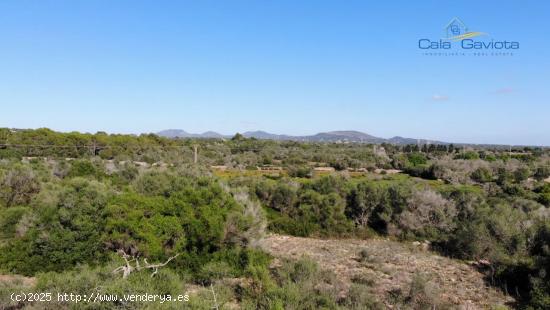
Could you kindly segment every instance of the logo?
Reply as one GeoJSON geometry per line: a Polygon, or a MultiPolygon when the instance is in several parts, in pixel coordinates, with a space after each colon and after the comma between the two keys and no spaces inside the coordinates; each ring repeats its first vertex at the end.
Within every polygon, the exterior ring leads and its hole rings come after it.
{"type": "Polygon", "coordinates": [[[472,54],[486,56],[488,51],[493,55],[513,55],[513,51],[519,49],[519,42],[514,40],[496,40],[486,32],[476,31],[472,31],[459,17],[455,17],[443,27],[443,38],[437,39],[422,38],[418,40],[418,48],[425,51],[424,55],[434,55],[429,51],[450,52],[456,52],[444,55],[468,55],[472,54]]]}
{"type": "Polygon", "coordinates": [[[455,17],[444,27],[445,33],[446,31],[446,36],[443,40],[458,41],[483,35],[487,35],[487,33],[474,31],[474,32],[469,31],[467,26],[459,18],[455,17]]]}

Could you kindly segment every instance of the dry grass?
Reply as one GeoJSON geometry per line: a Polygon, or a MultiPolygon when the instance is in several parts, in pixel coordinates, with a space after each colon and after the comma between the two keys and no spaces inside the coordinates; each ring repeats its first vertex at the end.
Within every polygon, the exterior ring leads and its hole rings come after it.
{"type": "Polygon", "coordinates": [[[27,287],[31,287],[35,285],[36,283],[36,278],[32,277],[26,277],[18,275],[0,275],[0,283],[4,284],[5,285],[19,285],[27,287]]]}
{"type": "Polygon", "coordinates": [[[298,258],[305,255],[318,262],[321,268],[333,271],[344,285],[343,288],[349,288],[352,282],[365,282],[370,284],[372,293],[385,303],[388,308],[392,308],[391,293],[397,291],[406,292],[410,290],[415,275],[423,273],[429,280],[429,284],[436,290],[440,304],[446,304],[461,309],[489,309],[496,305],[502,305],[514,302],[513,298],[506,296],[496,289],[487,286],[483,279],[483,275],[472,266],[465,263],[440,256],[428,251],[423,251],[421,247],[406,243],[395,242],[383,239],[357,240],[353,239],[339,240],[326,240],[276,235],[271,235],[262,241],[262,248],[276,257],[287,258],[298,258]]]}

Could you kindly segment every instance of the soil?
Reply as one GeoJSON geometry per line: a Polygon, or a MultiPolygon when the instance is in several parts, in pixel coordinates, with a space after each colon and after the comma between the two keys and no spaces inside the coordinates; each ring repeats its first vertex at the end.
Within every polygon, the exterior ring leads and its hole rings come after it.
{"type": "Polygon", "coordinates": [[[403,243],[378,238],[366,240],[348,239],[323,239],[305,238],[277,235],[269,235],[261,243],[261,247],[272,255],[278,258],[295,259],[306,256],[316,261],[322,269],[329,270],[335,273],[345,291],[355,279],[367,279],[374,295],[389,308],[393,308],[389,299],[389,293],[398,290],[405,292],[410,291],[410,284],[414,275],[419,273],[427,277],[432,286],[436,288],[439,299],[448,304],[452,304],[461,309],[490,309],[497,305],[514,304],[514,299],[496,288],[488,286],[484,276],[474,264],[451,259],[427,250],[429,244],[420,242],[410,243],[403,243]]]}

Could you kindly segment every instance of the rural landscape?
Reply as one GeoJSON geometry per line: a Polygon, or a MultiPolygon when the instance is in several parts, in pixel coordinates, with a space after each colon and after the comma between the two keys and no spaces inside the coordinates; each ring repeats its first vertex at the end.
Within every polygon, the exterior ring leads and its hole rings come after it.
{"type": "Polygon", "coordinates": [[[0,298],[3,309],[424,309],[549,309],[550,291],[550,149],[539,147],[511,147],[440,144],[416,144],[364,143],[341,140],[328,142],[256,139],[237,134],[230,138],[167,138],[154,134],[132,135],[61,133],[47,129],[19,130],[0,128],[0,298]],[[140,294],[187,295],[188,301],[181,303],[110,301],[76,303],[38,300],[12,301],[9,295],[14,292],[39,292],[109,295],[140,294]]]}
{"type": "Polygon", "coordinates": [[[500,1],[230,0],[0,0],[0,310],[550,310],[550,41],[548,35],[550,1],[500,1]]]}

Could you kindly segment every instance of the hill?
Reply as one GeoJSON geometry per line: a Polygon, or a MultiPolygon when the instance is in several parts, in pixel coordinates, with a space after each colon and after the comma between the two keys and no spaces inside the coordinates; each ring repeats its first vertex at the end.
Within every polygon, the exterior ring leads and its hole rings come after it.
{"type": "MultiPolygon", "coordinates": [[[[370,143],[377,144],[386,143],[402,145],[407,144],[449,144],[445,142],[423,139],[405,138],[397,136],[389,139],[378,137],[362,132],[350,130],[338,131],[323,132],[312,135],[296,136],[281,134],[275,134],[263,131],[248,131],[243,133],[244,137],[265,140],[290,141],[317,142],[342,142],[365,143],[370,143]]],[[[210,131],[200,134],[189,133],[184,130],[178,129],[169,129],[156,133],[160,136],[171,138],[230,138],[232,135],[224,135],[216,132],[210,131]]]]}

